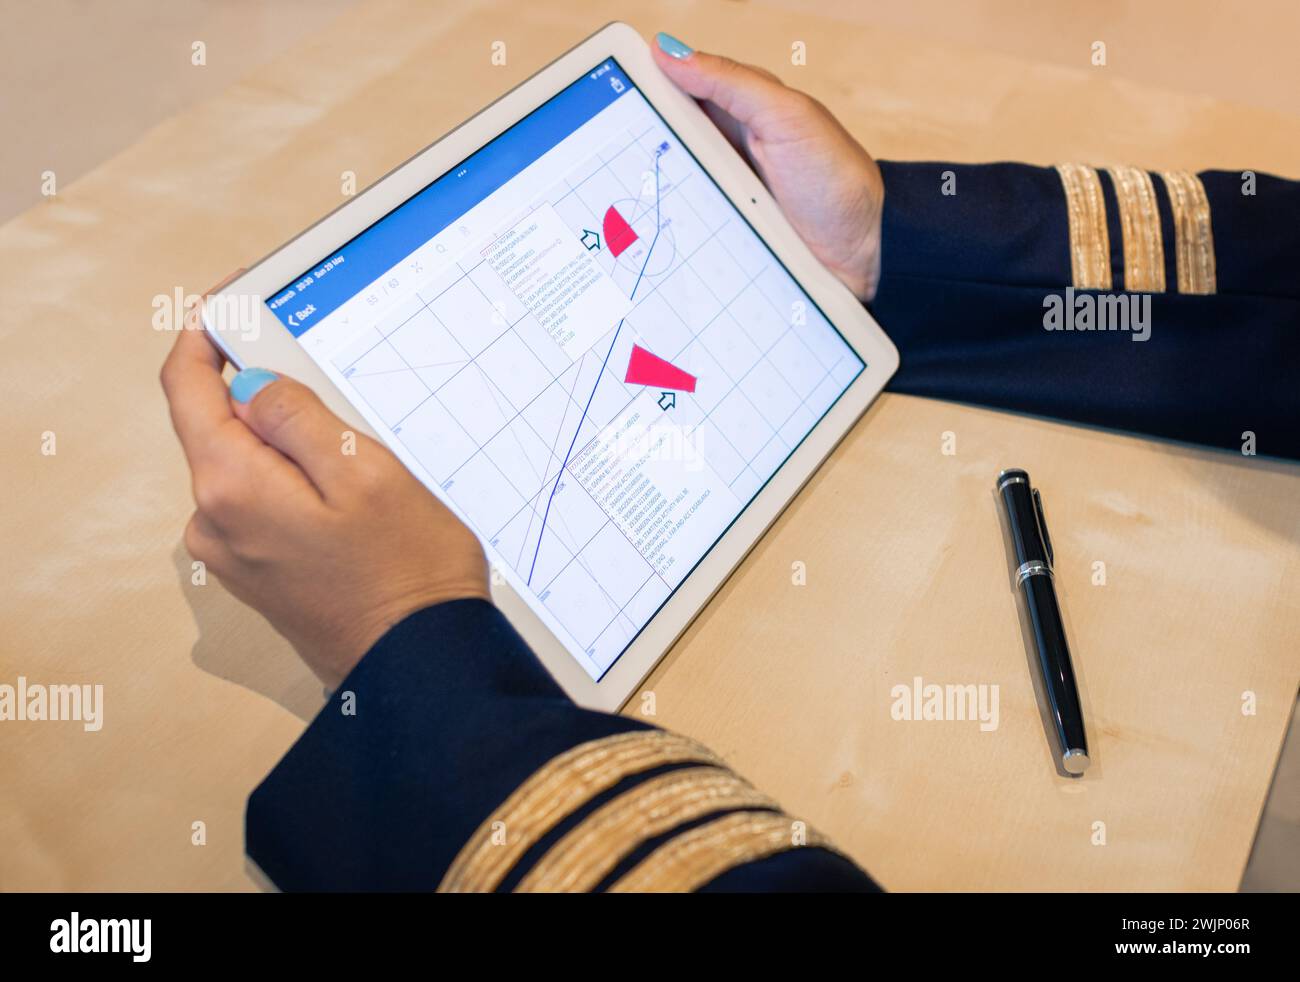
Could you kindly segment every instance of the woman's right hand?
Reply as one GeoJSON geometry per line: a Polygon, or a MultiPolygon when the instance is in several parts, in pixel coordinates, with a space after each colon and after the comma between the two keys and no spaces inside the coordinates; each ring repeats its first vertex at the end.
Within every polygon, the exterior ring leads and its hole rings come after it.
{"type": "Polygon", "coordinates": [[[822,104],[802,92],[789,88],[770,72],[716,55],[694,51],[673,37],[660,33],[653,54],[658,65],[678,87],[696,99],[738,150],[745,154],[798,233],[816,256],[864,302],[873,299],[880,276],[880,236],[884,189],[880,170],[875,161],[822,104]]]}
{"type": "Polygon", "coordinates": [[[197,509],[185,531],[185,545],[194,559],[204,562],[234,596],[261,612],[326,684],[335,688],[384,633],[407,616],[426,607],[456,599],[490,599],[487,564],[477,537],[382,444],[350,429],[310,389],[286,377],[251,368],[236,375],[228,391],[222,377],[223,358],[199,323],[197,305],[189,314],[161,373],[175,428],[190,466],[197,509]]]}

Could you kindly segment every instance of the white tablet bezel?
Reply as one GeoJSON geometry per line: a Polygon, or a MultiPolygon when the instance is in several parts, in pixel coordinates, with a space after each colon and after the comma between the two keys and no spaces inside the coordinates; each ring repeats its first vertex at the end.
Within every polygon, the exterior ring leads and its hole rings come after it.
{"type": "Polygon", "coordinates": [[[236,367],[261,366],[290,375],[314,388],[335,413],[364,433],[377,433],[260,300],[270,296],[609,57],[613,58],[847,341],[867,366],[597,683],[523,600],[501,577],[494,577],[493,599],[568,694],[581,705],[611,711],[621,707],[877,395],[898,366],[897,350],[857,299],[809,252],[760,181],[698,106],[661,74],[640,34],[624,23],[607,25],[247,271],[205,302],[203,323],[236,367]]]}

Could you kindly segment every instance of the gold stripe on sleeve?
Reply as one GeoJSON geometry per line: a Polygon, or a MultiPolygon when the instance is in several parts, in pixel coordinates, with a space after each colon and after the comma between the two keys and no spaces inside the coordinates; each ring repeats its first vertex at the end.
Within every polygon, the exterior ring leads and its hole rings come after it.
{"type": "Polygon", "coordinates": [[[1216,266],[1210,208],[1203,184],[1196,174],[1183,171],[1170,171],[1161,173],[1170,198],[1176,237],[1176,262],[1179,293],[1188,294],[1212,294],[1216,292],[1216,266]]]}
{"type": "Polygon", "coordinates": [[[1116,193],[1120,216],[1123,248],[1124,286],[1126,291],[1147,293],[1164,292],[1166,288],[1164,251],[1159,211],[1153,183],[1147,170],[1121,166],[1109,169],[1116,193]]]}
{"type": "Polygon", "coordinates": [[[1085,165],[1067,163],[1056,166],[1065,192],[1068,218],[1073,286],[1078,289],[1109,290],[1112,284],[1109,240],[1104,201],[1099,178],[1095,169],[1085,165]]]}
{"type": "Polygon", "coordinates": [[[617,734],[578,745],[548,761],[519,786],[478,828],[459,852],[438,888],[438,892],[486,892],[495,890],[521,857],[561,820],[627,776],[667,764],[684,763],[722,764],[712,751],[687,738],[657,729],[617,734]]]}
{"type": "Polygon", "coordinates": [[[639,784],[598,809],[556,843],[525,876],[517,887],[517,892],[585,892],[594,889],[635,847],[684,823],[721,810],[777,808],[776,803],[731,772],[714,766],[674,770],[639,784]]]}
{"type": "Polygon", "coordinates": [[[825,837],[811,829],[807,830],[804,843],[795,845],[794,822],[788,815],[764,811],[746,811],[731,814],[692,829],[667,841],[611,886],[610,892],[688,892],[697,889],[730,869],[794,848],[833,848],[825,837]]]}

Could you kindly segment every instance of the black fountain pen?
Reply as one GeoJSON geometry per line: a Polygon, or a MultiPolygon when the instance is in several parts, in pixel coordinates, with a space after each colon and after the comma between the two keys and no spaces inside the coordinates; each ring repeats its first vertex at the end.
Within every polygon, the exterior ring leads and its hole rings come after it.
{"type": "Polygon", "coordinates": [[[1088,748],[1078,690],[1054,586],[1053,553],[1039,492],[1031,487],[1028,474],[1022,469],[1007,469],[998,474],[997,489],[1006,510],[1014,547],[1015,579],[1024,596],[1040,665],[1059,743],[1063,770],[1072,775],[1081,775],[1089,764],[1088,748]]]}

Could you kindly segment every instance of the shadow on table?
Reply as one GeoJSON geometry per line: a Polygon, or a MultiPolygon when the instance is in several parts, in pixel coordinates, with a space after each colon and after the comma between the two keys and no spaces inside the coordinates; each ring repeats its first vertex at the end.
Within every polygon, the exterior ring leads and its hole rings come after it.
{"type": "Polygon", "coordinates": [[[313,718],[324,703],[323,685],[299,658],[287,641],[278,634],[260,614],[236,600],[210,574],[205,586],[192,585],[192,560],[182,545],[178,544],[172,554],[173,564],[198,629],[198,636],[191,653],[192,663],[205,672],[265,696],[306,722],[313,718]]]}
{"type": "Polygon", "coordinates": [[[1227,449],[1210,447],[1160,437],[1134,430],[1122,430],[1039,414],[1004,409],[953,399],[955,405],[965,405],[980,411],[1065,425],[1077,430],[1116,435],[1150,442],[1155,452],[1167,455],[1196,476],[1226,507],[1242,515],[1264,530],[1300,543],[1300,505],[1292,498],[1273,494],[1252,481],[1252,475],[1300,475],[1300,461],[1264,455],[1248,456],[1227,449]],[[1208,461],[1229,465],[1228,469],[1204,466],[1208,461]]]}
{"type": "Polygon", "coordinates": [[[1300,462],[1261,456],[1246,456],[1225,451],[1210,450],[1186,444],[1166,442],[1161,449],[1195,475],[1225,505],[1265,531],[1294,542],[1300,542],[1300,503],[1294,498],[1263,488],[1252,478],[1256,475],[1300,475],[1300,462]],[[1215,463],[1229,465],[1229,469],[1204,466],[1206,453],[1212,454],[1215,463]]]}

